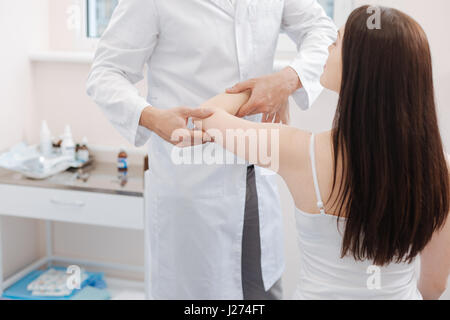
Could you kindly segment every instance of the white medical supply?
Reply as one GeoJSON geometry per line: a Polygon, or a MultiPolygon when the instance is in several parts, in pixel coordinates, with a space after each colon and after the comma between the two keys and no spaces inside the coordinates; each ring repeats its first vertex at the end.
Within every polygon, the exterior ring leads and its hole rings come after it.
{"type": "Polygon", "coordinates": [[[44,179],[64,171],[71,167],[73,160],[69,157],[57,154],[52,154],[47,157],[42,156],[38,146],[29,146],[25,143],[22,142],[14,146],[7,152],[0,154],[0,167],[21,173],[26,177],[34,179],[44,179]]]}
{"type": "Polygon", "coordinates": [[[46,121],[44,120],[42,123],[41,127],[40,136],[40,150],[41,154],[45,157],[48,157],[52,152],[52,143],[51,134],[48,126],[46,121]]]}
{"type": "MultiPolygon", "coordinates": [[[[42,274],[36,279],[27,285],[27,290],[32,291],[32,295],[37,296],[51,296],[58,297],[67,296],[71,294],[73,290],[68,288],[67,283],[68,279],[71,275],[61,270],[57,270],[52,268],[42,274]]],[[[86,273],[82,271],[80,279],[82,283],[87,277],[86,273]]]]}
{"type": "Polygon", "coordinates": [[[70,157],[71,161],[75,161],[75,144],[73,140],[71,130],[69,125],[68,124],[65,128],[65,132],[64,132],[62,144],[61,149],[63,155],[65,156],[70,157]]]}
{"type": "Polygon", "coordinates": [[[19,170],[25,162],[29,161],[33,159],[38,159],[40,155],[37,148],[32,147],[23,142],[22,142],[12,147],[9,151],[4,153],[0,155],[0,167],[11,170],[19,170]]]}

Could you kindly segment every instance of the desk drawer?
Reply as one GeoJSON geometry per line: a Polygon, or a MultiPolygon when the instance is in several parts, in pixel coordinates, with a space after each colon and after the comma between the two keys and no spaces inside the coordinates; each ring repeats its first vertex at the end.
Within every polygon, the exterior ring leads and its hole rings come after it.
{"type": "Polygon", "coordinates": [[[39,188],[0,184],[0,214],[4,215],[47,220],[122,228],[133,229],[143,229],[144,200],[140,197],[136,197],[120,195],[55,189],[39,188]]]}

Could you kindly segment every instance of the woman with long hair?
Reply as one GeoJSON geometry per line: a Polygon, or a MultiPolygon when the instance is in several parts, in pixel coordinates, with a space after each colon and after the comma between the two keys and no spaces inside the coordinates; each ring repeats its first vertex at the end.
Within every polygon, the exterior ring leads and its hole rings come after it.
{"type": "Polygon", "coordinates": [[[214,110],[214,115],[198,124],[218,143],[251,163],[276,170],[287,183],[296,205],[296,217],[301,258],[297,299],[434,299],[439,297],[445,289],[450,269],[450,188],[449,163],[444,152],[438,125],[435,105],[431,56],[427,37],[419,24],[407,15],[395,9],[380,7],[381,29],[368,29],[368,7],[362,7],[355,10],[339,33],[338,39],[329,49],[330,55],[320,82],[325,88],[338,92],[340,96],[332,130],[315,135],[299,129],[279,124],[253,123],[233,116],[248,99],[248,94],[222,94],[205,103],[203,107],[214,110]],[[227,133],[234,129],[241,134],[246,143],[246,148],[239,148],[227,133]],[[266,150],[273,160],[279,158],[279,164],[269,163],[260,156],[266,150]],[[256,132],[257,150],[251,149],[252,131],[256,132]],[[414,265],[420,255],[420,276],[414,265]],[[278,135],[279,139],[269,139],[278,135]]]}

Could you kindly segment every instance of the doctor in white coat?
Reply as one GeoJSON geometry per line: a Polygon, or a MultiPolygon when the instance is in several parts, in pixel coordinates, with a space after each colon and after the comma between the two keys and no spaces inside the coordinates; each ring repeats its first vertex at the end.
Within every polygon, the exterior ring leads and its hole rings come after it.
{"type": "MultiPolygon", "coordinates": [[[[264,174],[261,169],[241,164],[225,165],[175,164],[171,157],[174,146],[168,142],[174,129],[183,127],[190,116],[209,116],[196,113],[194,108],[209,98],[237,83],[229,92],[252,89],[250,101],[241,111],[241,116],[249,116],[256,121],[261,121],[261,113],[265,121],[283,120],[288,97],[292,95],[302,109],[308,109],[321,91],[319,78],[328,54],[327,48],[336,38],[336,28],[316,0],[122,0],[115,11],[110,24],[100,41],[87,85],[88,93],[99,106],[116,129],[133,145],[141,146],[148,142],[149,164],[146,193],[147,203],[146,209],[149,237],[152,296],[157,299],[282,299],[281,280],[284,268],[283,227],[278,193],[274,176],[264,174]],[[298,54],[289,67],[273,74],[274,56],[279,32],[286,32],[297,45],[298,54]],[[143,79],[144,65],[148,66],[148,97],[139,96],[134,84],[143,79]]],[[[205,148],[201,145],[192,148],[205,148]]]]}

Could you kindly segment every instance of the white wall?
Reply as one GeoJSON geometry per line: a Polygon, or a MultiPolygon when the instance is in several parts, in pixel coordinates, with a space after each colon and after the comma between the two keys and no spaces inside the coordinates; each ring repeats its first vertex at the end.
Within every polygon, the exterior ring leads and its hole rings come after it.
{"type": "MultiPolygon", "coordinates": [[[[27,134],[27,129],[33,119],[34,111],[34,100],[33,81],[30,66],[28,62],[28,52],[30,48],[36,48],[42,45],[47,46],[48,39],[47,26],[48,9],[46,0],[16,0],[14,1],[0,1],[0,37],[4,45],[0,51],[0,99],[1,103],[0,110],[0,150],[6,149],[13,144],[23,140],[27,134]]],[[[2,228],[2,240],[5,245],[3,252],[5,274],[9,275],[41,255],[40,254],[39,230],[35,221],[7,218],[1,218],[2,228]]]]}
{"type": "Polygon", "coordinates": [[[17,142],[23,139],[26,126],[30,118],[26,116],[29,112],[33,110],[34,101],[33,96],[33,84],[31,76],[30,65],[28,62],[28,53],[29,49],[41,45],[45,45],[48,40],[45,21],[48,16],[45,1],[34,1],[21,0],[17,1],[0,1],[0,34],[4,45],[0,51],[0,62],[2,73],[0,80],[0,97],[2,104],[0,111],[0,150],[4,149],[12,143],[17,142]]]}

